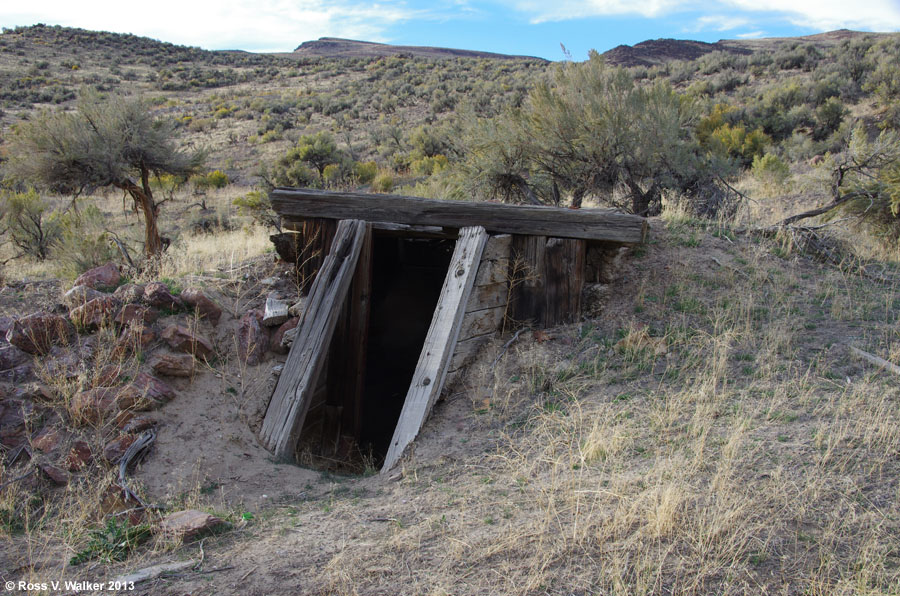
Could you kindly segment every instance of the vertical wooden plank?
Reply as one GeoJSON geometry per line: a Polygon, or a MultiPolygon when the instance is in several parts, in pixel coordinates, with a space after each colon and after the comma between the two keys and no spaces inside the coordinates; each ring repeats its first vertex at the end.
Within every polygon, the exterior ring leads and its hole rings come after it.
{"type": "Polygon", "coordinates": [[[546,327],[578,321],[581,311],[581,293],[584,282],[586,244],[583,240],[544,237],[540,236],[515,236],[513,242],[513,257],[510,274],[513,286],[511,293],[510,316],[513,321],[522,324],[532,324],[546,327]]]}
{"type": "Polygon", "coordinates": [[[544,283],[545,275],[544,268],[545,262],[546,236],[528,236],[514,235],[512,243],[512,257],[510,263],[509,277],[513,286],[511,292],[511,302],[508,313],[510,318],[514,323],[526,325],[538,323],[543,319],[544,301],[544,283]]]}
{"type": "Polygon", "coordinates": [[[484,227],[468,227],[461,230],[429,329],[382,469],[384,473],[395,464],[411,441],[417,436],[442,388],[460,329],[487,237],[484,227]]]}
{"type": "Polygon", "coordinates": [[[545,260],[544,309],[540,325],[547,327],[575,322],[579,319],[581,311],[581,295],[584,282],[585,244],[584,240],[555,238],[549,238],[546,243],[545,260]]]}
{"type": "Polygon", "coordinates": [[[292,457],[323,365],[340,312],[346,298],[362,247],[367,225],[360,220],[342,220],[338,225],[331,249],[312,285],[306,307],[298,326],[298,331],[265,416],[260,434],[261,442],[281,460],[292,457]]]}
{"type": "Polygon", "coordinates": [[[342,408],[341,432],[358,440],[362,423],[363,392],[365,379],[372,273],[372,253],[373,237],[371,223],[366,232],[346,303],[334,335],[328,369],[328,404],[342,408]]]}
{"type": "Polygon", "coordinates": [[[330,248],[337,228],[337,221],[332,219],[314,218],[303,221],[302,232],[299,236],[296,249],[297,259],[296,267],[300,288],[300,295],[307,295],[318,272],[322,266],[330,248]]]}

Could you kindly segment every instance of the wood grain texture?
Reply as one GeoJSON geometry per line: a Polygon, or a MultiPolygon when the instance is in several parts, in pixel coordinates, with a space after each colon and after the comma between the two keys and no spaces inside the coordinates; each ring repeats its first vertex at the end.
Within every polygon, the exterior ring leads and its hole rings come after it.
{"type": "Polygon", "coordinates": [[[581,312],[581,294],[584,282],[585,256],[586,244],[583,240],[560,238],[548,238],[541,236],[515,236],[513,240],[513,267],[517,270],[509,272],[513,282],[509,312],[512,320],[520,324],[529,324],[547,327],[575,322],[579,319],[581,312]]]}
{"type": "Polygon", "coordinates": [[[602,209],[567,209],[543,206],[444,201],[394,195],[380,195],[307,189],[276,188],[269,194],[273,209],[287,221],[310,218],[357,219],[373,222],[388,222],[399,224],[463,228],[469,226],[480,226],[491,232],[587,239],[628,244],[639,244],[645,240],[648,224],[644,218],[602,209]]]}
{"type": "Polygon", "coordinates": [[[262,444],[273,452],[278,459],[286,460],[292,457],[324,363],[335,327],[350,286],[367,230],[367,223],[357,220],[339,221],[330,251],[312,285],[306,307],[298,326],[298,331],[263,421],[260,437],[262,444]]]}
{"type": "Polygon", "coordinates": [[[382,473],[392,468],[412,440],[416,437],[430,412],[443,387],[450,360],[453,354],[475,278],[487,238],[486,230],[481,227],[470,227],[461,229],[439,299],[394,433],[382,469],[382,473]]]}

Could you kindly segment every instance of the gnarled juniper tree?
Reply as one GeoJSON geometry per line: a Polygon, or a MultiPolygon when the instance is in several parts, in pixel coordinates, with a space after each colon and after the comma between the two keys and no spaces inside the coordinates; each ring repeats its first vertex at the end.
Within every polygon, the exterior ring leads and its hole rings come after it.
{"type": "Polygon", "coordinates": [[[150,183],[151,176],[163,174],[186,176],[199,170],[205,158],[203,151],[190,151],[179,148],[175,143],[173,123],[153,116],[146,102],[137,97],[119,96],[104,98],[93,92],[83,93],[74,112],[45,111],[28,121],[20,123],[10,139],[8,172],[14,179],[44,187],[56,192],[77,196],[104,187],[114,187],[123,191],[133,200],[134,209],[142,214],[145,222],[145,253],[148,258],[157,256],[165,249],[158,227],[159,205],[154,198],[150,183]]]}

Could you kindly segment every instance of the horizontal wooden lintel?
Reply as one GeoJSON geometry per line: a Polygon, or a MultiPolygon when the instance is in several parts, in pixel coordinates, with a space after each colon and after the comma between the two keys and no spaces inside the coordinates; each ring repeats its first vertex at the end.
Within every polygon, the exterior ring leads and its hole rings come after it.
{"type": "Polygon", "coordinates": [[[342,219],[358,219],[370,222],[387,222],[412,226],[428,226],[452,229],[470,226],[480,226],[491,232],[581,239],[622,244],[638,244],[645,241],[649,226],[645,218],[603,209],[570,209],[542,206],[456,201],[445,201],[395,195],[384,195],[291,188],[276,188],[270,194],[273,209],[287,222],[311,218],[342,219]]]}

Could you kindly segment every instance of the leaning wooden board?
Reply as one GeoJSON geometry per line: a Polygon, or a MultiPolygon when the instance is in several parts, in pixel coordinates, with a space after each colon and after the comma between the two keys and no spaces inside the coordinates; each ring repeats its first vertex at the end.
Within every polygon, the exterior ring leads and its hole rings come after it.
{"type": "Polygon", "coordinates": [[[422,351],[383,465],[382,473],[392,468],[408,445],[415,439],[428,416],[443,387],[449,364],[454,351],[487,237],[485,229],[481,227],[470,227],[461,229],[440,296],[422,351]]]}
{"type": "Polygon", "coordinates": [[[339,222],[330,251],[312,285],[306,307],[298,326],[298,331],[265,416],[260,434],[260,438],[264,446],[274,452],[276,459],[287,460],[292,458],[331,340],[340,313],[349,289],[366,234],[367,223],[357,220],[344,220],[339,222]]]}

